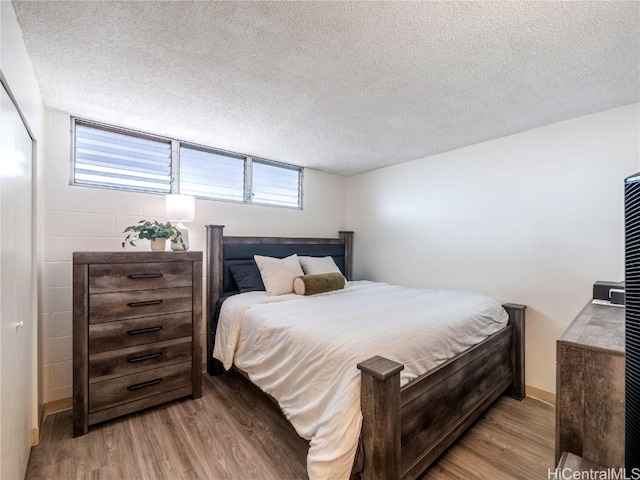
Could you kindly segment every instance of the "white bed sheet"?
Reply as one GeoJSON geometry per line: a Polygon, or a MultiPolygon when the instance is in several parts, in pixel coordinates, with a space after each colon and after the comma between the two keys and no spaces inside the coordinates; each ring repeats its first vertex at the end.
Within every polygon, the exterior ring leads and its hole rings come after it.
{"type": "Polygon", "coordinates": [[[355,365],[375,355],[380,355],[406,365],[401,374],[401,386],[504,328],[509,317],[498,301],[478,294],[444,290],[419,290],[373,282],[353,281],[343,290],[307,297],[292,294],[269,298],[265,292],[253,292],[232,296],[224,302],[221,310],[213,355],[228,369],[234,364],[248,374],[251,381],[277,400],[281,408],[300,436],[310,441],[307,467],[310,479],[348,479],[356,452],[362,421],[360,406],[360,373],[355,365]]]}

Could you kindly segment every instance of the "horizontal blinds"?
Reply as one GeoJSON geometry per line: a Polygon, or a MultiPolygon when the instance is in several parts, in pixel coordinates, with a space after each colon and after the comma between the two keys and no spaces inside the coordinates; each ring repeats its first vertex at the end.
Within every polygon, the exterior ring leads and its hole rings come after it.
{"type": "Polygon", "coordinates": [[[180,193],[203,197],[227,200],[244,201],[244,167],[245,161],[244,157],[229,155],[220,152],[199,150],[185,147],[180,147],[180,193]]]}
{"type": "Polygon", "coordinates": [[[300,196],[299,192],[300,184],[300,169],[296,168],[290,168],[265,162],[253,160],[252,202],[281,206],[296,207],[300,207],[300,196]]]}
{"type": "Polygon", "coordinates": [[[76,122],[75,135],[75,154],[74,177],[75,183],[165,193],[170,193],[171,173],[171,142],[167,140],[156,140],[94,127],[76,122]]]}
{"type": "Polygon", "coordinates": [[[110,126],[103,126],[74,118],[74,147],[73,182],[77,184],[160,193],[181,193],[199,197],[297,208],[301,207],[301,168],[262,159],[252,159],[244,155],[194,145],[110,126]],[[172,141],[179,145],[180,159],[178,172],[174,171],[172,141]],[[245,172],[251,172],[251,178],[245,179],[245,172]]]}

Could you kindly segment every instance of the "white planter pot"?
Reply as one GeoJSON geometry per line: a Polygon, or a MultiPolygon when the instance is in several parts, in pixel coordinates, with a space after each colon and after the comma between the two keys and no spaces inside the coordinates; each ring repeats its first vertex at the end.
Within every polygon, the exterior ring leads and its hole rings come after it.
{"type": "Polygon", "coordinates": [[[154,251],[164,251],[166,248],[166,239],[164,238],[158,238],[151,240],[151,250],[154,251]]]}
{"type": "Polygon", "coordinates": [[[186,227],[180,223],[176,227],[180,232],[182,236],[183,242],[186,248],[183,248],[182,244],[171,242],[171,249],[174,251],[185,251],[189,249],[189,240],[188,231],[186,227]]]}

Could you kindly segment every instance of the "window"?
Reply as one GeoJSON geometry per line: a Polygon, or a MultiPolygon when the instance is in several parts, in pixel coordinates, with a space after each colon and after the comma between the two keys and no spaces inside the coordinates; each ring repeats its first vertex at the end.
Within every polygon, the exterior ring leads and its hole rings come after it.
{"type": "Polygon", "coordinates": [[[300,170],[271,162],[257,159],[253,161],[252,202],[258,203],[294,207],[299,206],[300,178],[300,170]]]}
{"type": "Polygon", "coordinates": [[[180,176],[179,187],[180,193],[201,197],[240,201],[244,201],[245,167],[245,157],[219,153],[214,151],[207,151],[181,146],[180,151],[180,176]]]}
{"type": "Polygon", "coordinates": [[[171,142],[126,134],[113,130],[98,128],[76,121],[75,136],[75,145],[74,182],[78,184],[114,187],[161,193],[169,193],[171,180],[171,142]]]}
{"type": "Polygon", "coordinates": [[[289,207],[302,208],[302,168],[272,161],[206,147],[72,118],[74,135],[73,158],[73,184],[142,191],[156,193],[183,193],[202,198],[289,207]]]}

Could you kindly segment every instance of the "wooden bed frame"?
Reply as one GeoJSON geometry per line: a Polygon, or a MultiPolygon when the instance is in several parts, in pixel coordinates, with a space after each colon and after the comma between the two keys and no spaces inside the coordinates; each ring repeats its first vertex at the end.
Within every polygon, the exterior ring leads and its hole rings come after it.
{"type": "MultiPolygon", "coordinates": [[[[352,478],[389,480],[398,479],[415,479],[423,472],[504,392],[519,400],[524,399],[524,322],[526,305],[504,304],[509,317],[507,327],[400,388],[400,373],[404,366],[394,361],[377,356],[356,365],[361,371],[361,405],[363,420],[361,439],[363,458],[355,462],[352,478]]],[[[301,248],[304,254],[322,256],[323,245],[327,247],[344,273],[347,279],[351,281],[353,232],[340,232],[337,239],[261,237],[224,237],[222,225],[207,225],[207,371],[211,376],[224,373],[223,365],[212,356],[217,325],[214,319],[214,309],[219,298],[225,294],[227,261],[224,252],[225,247],[243,250],[244,264],[253,259],[245,254],[255,248],[257,254],[263,254],[272,246],[276,251],[274,256],[286,256],[301,248]],[[335,256],[336,244],[343,254],[335,256]]]]}

